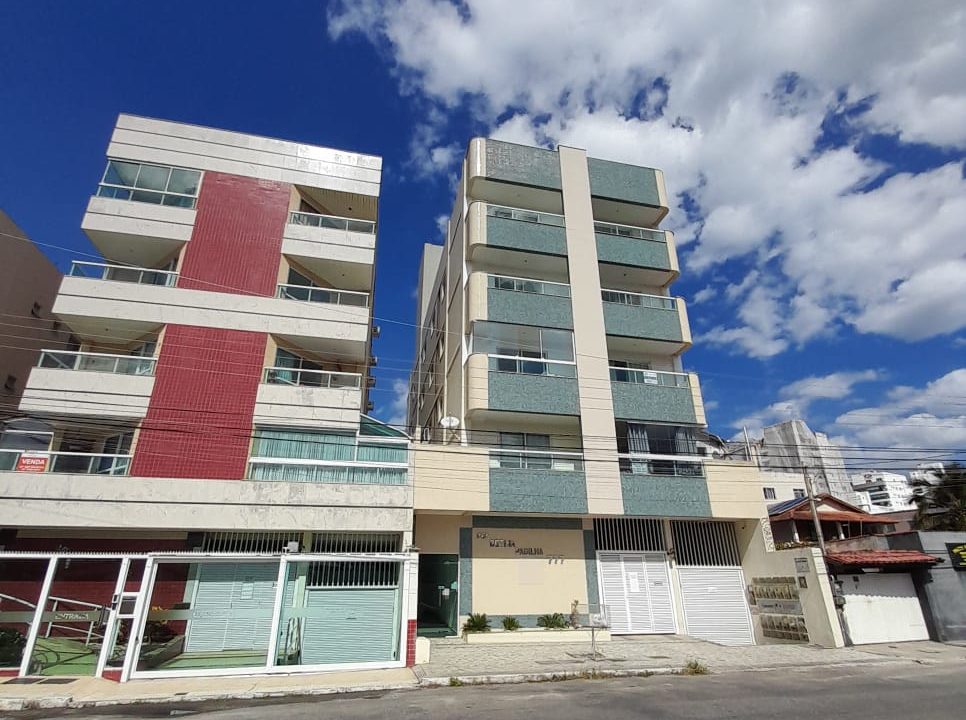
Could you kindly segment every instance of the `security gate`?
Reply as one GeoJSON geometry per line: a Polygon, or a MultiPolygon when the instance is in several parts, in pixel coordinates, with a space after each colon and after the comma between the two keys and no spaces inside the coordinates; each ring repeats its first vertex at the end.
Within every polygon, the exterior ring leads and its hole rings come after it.
{"type": "Polygon", "coordinates": [[[844,613],[852,642],[856,644],[928,640],[929,635],[911,575],[907,573],[875,573],[869,574],[840,575],[845,602],[844,613]]]}
{"type": "Polygon", "coordinates": [[[599,552],[598,557],[601,596],[608,612],[611,632],[617,634],[645,634],[672,633],[676,631],[667,561],[665,553],[617,553],[599,552]]]}

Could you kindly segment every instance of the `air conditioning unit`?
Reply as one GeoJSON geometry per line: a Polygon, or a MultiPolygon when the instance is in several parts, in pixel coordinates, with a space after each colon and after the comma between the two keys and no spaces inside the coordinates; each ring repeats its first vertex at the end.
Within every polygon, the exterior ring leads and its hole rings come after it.
{"type": "Polygon", "coordinates": [[[369,375],[366,379],[366,383],[368,388],[372,388],[376,386],[377,381],[376,377],[369,375]]]}
{"type": "Polygon", "coordinates": [[[300,543],[297,541],[289,541],[284,547],[284,553],[298,553],[300,549],[300,543]]]}
{"type": "Polygon", "coordinates": [[[378,358],[375,356],[370,356],[369,361],[369,367],[376,367],[378,364],[378,358]]]}
{"type": "Polygon", "coordinates": [[[381,329],[379,325],[373,325],[371,329],[371,334],[373,338],[377,338],[380,337],[381,333],[381,329]]]}
{"type": "Polygon", "coordinates": [[[369,400],[366,405],[366,412],[371,412],[374,410],[374,406],[373,401],[369,400]]]}

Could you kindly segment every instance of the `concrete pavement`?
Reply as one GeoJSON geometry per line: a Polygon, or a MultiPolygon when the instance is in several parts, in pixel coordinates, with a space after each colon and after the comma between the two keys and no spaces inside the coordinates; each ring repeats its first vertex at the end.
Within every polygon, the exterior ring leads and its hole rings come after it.
{"type": "Polygon", "coordinates": [[[772,672],[755,672],[693,677],[678,676],[561,682],[492,687],[448,687],[392,692],[359,697],[333,696],[284,702],[212,703],[190,706],[117,709],[117,713],[105,714],[101,711],[64,710],[55,715],[32,712],[23,715],[24,720],[53,717],[105,720],[120,717],[143,719],[183,715],[199,720],[369,720],[381,717],[396,720],[536,720],[584,720],[588,717],[605,717],[609,720],[630,720],[670,718],[685,720],[722,720],[729,717],[745,720],[772,720],[777,717],[896,720],[961,718],[966,702],[966,687],[962,682],[962,666],[952,663],[928,665],[890,663],[831,669],[818,667],[772,672]]]}

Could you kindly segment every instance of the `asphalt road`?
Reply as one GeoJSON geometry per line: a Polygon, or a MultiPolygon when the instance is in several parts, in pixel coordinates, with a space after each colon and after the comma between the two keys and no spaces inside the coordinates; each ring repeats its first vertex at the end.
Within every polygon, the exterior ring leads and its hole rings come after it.
{"type": "Polygon", "coordinates": [[[927,720],[966,717],[966,670],[960,662],[938,665],[913,664],[737,673],[689,677],[656,676],[648,678],[573,681],[520,685],[426,689],[386,693],[365,697],[334,696],[296,701],[166,706],[118,709],[112,712],[46,711],[42,714],[18,713],[15,717],[29,718],[52,717],[97,719],[182,717],[194,720],[344,720],[386,718],[397,720],[539,720],[546,717],[554,720],[715,719],[736,718],[742,720],[783,718],[835,720],[927,720]]]}

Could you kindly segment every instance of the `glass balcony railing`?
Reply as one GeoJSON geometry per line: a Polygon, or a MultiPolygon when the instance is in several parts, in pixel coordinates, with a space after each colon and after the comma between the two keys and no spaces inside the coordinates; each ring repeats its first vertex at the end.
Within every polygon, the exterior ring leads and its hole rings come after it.
{"type": "Polygon", "coordinates": [[[136,283],[137,284],[172,287],[176,284],[178,276],[177,272],[102,263],[97,263],[82,261],[73,261],[69,272],[70,276],[94,279],[136,283]]]}
{"type": "Polygon", "coordinates": [[[625,474],[640,475],[687,477],[703,477],[705,473],[703,463],[699,462],[663,459],[641,458],[628,457],[624,456],[619,459],[620,471],[625,474]]]}
{"type": "Polygon", "coordinates": [[[153,358],[147,357],[68,351],[42,350],[38,364],[39,368],[72,370],[131,375],[153,375],[157,361],[153,358]]]}
{"type": "Polygon", "coordinates": [[[689,374],[618,367],[610,366],[610,378],[612,382],[627,383],[645,385],[654,385],[666,387],[685,388],[690,387],[689,374]]]}
{"type": "Polygon", "coordinates": [[[486,214],[492,217],[515,220],[545,225],[549,225],[559,227],[564,227],[565,223],[564,216],[551,213],[547,213],[502,206],[488,204],[486,208],[486,214]]]}
{"type": "Polygon", "coordinates": [[[376,234],[376,223],[371,221],[349,218],[304,212],[291,212],[289,218],[289,224],[310,227],[314,227],[370,234],[376,234]]]}
{"type": "Polygon", "coordinates": [[[496,275],[487,275],[488,289],[495,289],[565,298],[570,298],[570,288],[568,284],[496,275]]]}
{"type": "Polygon", "coordinates": [[[595,233],[631,239],[649,240],[650,241],[666,243],[667,239],[665,231],[632,226],[594,221],[594,227],[595,233]]]}
{"type": "Polygon", "coordinates": [[[579,452],[545,451],[529,450],[513,450],[501,448],[489,451],[489,468],[494,469],[531,470],[547,470],[567,472],[583,472],[583,455],[579,452]]]}
{"type": "Polygon", "coordinates": [[[332,289],[300,285],[278,284],[277,298],[296,300],[317,303],[322,303],[361,307],[368,307],[370,294],[362,292],[332,289]]]}
{"type": "Polygon", "coordinates": [[[492,371],[528,375],[537,375],[570,378],[576,378],[576,365],[572,363],[565,363],[536,358],[488,355],[488,369],[492,371]]]}
{"type": "Polygon", "coordinates": [[[673,310],[677,308],[677,303],[676,298],[654,295],[604,289],[601,290],[602,302],[623,305],[634,307],[640,307],[656,309],[673,310]]]}
{"type": "Polygon", "coordinates": [[[0,449],[0,470],[20,472],[102,475],[127,475],[132,455],[79,453],[71,452],[41,452],[12,449],[0,449]]]}
{"type": "Polygon", "coordinates": [[[361,373],[343,373],[308,369],[277,367],[269,367],[264,370],[264,382],[268,384],[275,384],[336,389],[358,389],[361,385],[361,373]]]}

